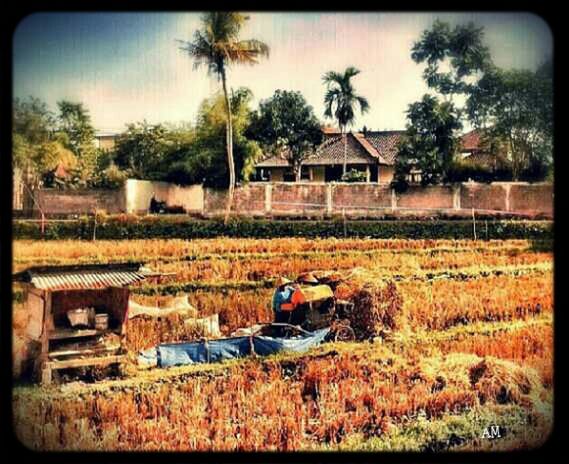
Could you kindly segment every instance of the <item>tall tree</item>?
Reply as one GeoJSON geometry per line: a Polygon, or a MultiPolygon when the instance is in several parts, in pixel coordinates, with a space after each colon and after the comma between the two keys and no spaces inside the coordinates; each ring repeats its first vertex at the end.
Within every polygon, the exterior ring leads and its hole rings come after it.
{"type": "Polygon", "coordinates": [[[426,67],[423,73],[423,78],[429,87],[443,95],[445,99],[453,100],[453,96],[467,93],[474,81],[482,75],[492,64],[489,49],[483,42],[484,35],[482,27],[478,27],[473,23],[458,25],[452,29],[449,24],[437,19],[430,29],[425,30],[418,41],[412,46],[411,57],[417,63],[426,63],[426,67]]]}
{"type": "Polygon", "coordinates": [[[229,172],[229,184],[228,201],[226,213],[226,222],[229,216],[232,203],[236,178],[233,154],[233,133],[231,113],[231,104],[227,84],[227,68],[232,64],[247,64],[252,65],[258,63],[259,56],[269,56],[269,47],[264,43],[256,39],[244,40],[239,40],[239,33],[249,16],[235,12],[210,12],[203,15],[202,20],[202,29],[195,31],[193,41],[184,43],[182,47],[194,60],[194,67],[198,68],[203,65],[207,66],[208,74],[215,74],[221,81],[226,107],[226,121],[227,125],[226,134],[227,155],[229,172]]]}
{"type": "Polygon", "coordinates": [[[269,151],[275,153],[283,153],[292,166],[296,180],[300,182],[302,161],[313,153],[315,149],[322,141],[322,132],[320,124],[313,111],[300,92],[277,90],[271,98],[260,103],[259,111],[254,114],[248,132],[249,136],[257,140],[269,151]]]}
{"type": "Polygon", "coordinates": [[[65,148],[55,133],[55,118],[44,102],[36,98],[30,97],[24,100],[15,99],[13,107],[12,150],[14,166],[23,171],[26,183],[34,187],[38,186],[45,174],[54,169],[61,163],[67,168],[75,167],[76,161],[74,154],[69,150],[65,148]]]}
{"type": "Polygon", "coordinates": [[[142,179],[151,179],[158,180],[161,175],[161,170],[164,158],[169,149],[172,144],[168,137],[167,129],[161,124],[152,125],[144,121],[128,125],[126,131],[117,138],[114,154],[114,161],[118,167],[126,171],[132,176],[142,179]]]}
{"type": "Polygon", "coordinates": [[[351,126],[355,120],[355,111],[356,105],[359,105],[360,111],[363,114],[369,110],[370,106],[366,98],[357,94],[351,81],[352,78],[361,72],[356,68],[351,66],[345,69],[344,74],[333,71],[329,71],[323,76],[323,80],[327,87],[327,89],[324,99],[325,110],[324,115],[328,118],[335,119],[338,123],[344,143],[344,154],[343,173],[345,176],[347,169],[347,140],[345,132],[346,127],[351,126]]]}
{"type": "Polygon", "coordinates": [[[551,74],[543,67],[536,72],[525,70],[502,70],[496,67],[487,72],[477,85],[472,88],[467,103],[467,111],[469,118],[476,127],[484,130],[491,139],[505,141],[510,155],[514,180],[519,180],[525,171],[529,177],[539,177],[545,175],[544,169],[552,162],[553,138],[553,88],[551,74]]]}
{"type": "Polygon", "coordinates": [[[451,101],[440,102],[436,96],[424,95],[421,101],[410,104],[406,115],[408,120],[406,134],[399,148],[395,170],[394,186],[403,188],[407,183],[407,176],[412,168],[418,168],[421,172],[421,181],[422,185],[435,184],[445,180],[458,145],[457,131],[463,128],[457,112],[451,101]]]}
{"type": "Polygon", "coordinates": [[[82,103],[78,103],[62,100],[57,103],[59,111],[58,118],[59,139],[61,140],[65,147],[74,153],[78,160],[79,168],[79,176],[83,183],[87,183],[92,177],[95,171],[97,163],[97,151],[94,143],[95,135],[95,130],[92,124],[89,113],[82,103]]]}
{"type": "MultiPolygon", "coordinates": [[[[225,100],[223,94],[220,93],[203,101],[199,109],[196,127],[194,128],[192,137],[172,151],[165,160],[167,167],[167,180],[183,184],[202,183],[207,186],[219,188],[227,186],[229,177],[224,136],[226,131],[225,100]]],[[[249,107],[253,95],[247,88],[240,88],[231,93],[232,122],[234,141],[234,158],[237,181],[247,181],[254,170],[254,165],[261,152],[259,145],[244,134],[249,125],[251,111],[249,107]]]]}

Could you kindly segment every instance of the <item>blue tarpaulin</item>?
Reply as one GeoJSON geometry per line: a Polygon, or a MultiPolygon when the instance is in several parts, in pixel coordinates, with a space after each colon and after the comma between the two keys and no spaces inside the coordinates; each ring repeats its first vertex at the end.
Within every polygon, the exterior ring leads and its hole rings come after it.
{"type": "Polygon", "coordinates": [[[141,360],[146,363],[155,364],[159,367],[167,367],[199,363],[219,362],[225,360],[238,358],[251,355],[253,350],[255,354],[264,356],[283,351],[303,352],[322,342],[329,332],[330,328],[325,328],[293,338],[279,338],[266,336],[238,337],[215,340],[187,343],[161,344],[140,354],[141,360]]]}

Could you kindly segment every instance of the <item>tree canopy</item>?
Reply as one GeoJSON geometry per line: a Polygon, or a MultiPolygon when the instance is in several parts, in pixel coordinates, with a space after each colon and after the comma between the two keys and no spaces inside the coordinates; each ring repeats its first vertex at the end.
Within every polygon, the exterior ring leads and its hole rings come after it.
{"type": "Polygon", "coordinates": [[[396,163],[394,183],[396,187],[404,186],[407,182],[407,177],[412,169],[419,169],[421,173],[421,181],[422,185],[435,184],[445,180],[458,144],[457,133],[462,127],[457,111],[452,102],[440,102],[436,96],[424,95],[421,101],[413,103],[409,106],[407,113],[408,122],[405,136],[400,146],[396,163]]]}
{"type": "Polygon", "coordinates": [[[417,63],[427,63],[422,77],[429,87],[443,95],[451,97],[456,94],[463,94],[468,92],[472,83],[468,78],[481,75],[492,63],[489,49],[483,42],[484,34],[483,27],[478,27],[473,23],[458,25],[453,28],[448,24],[437,19],[431,28],[424,31],[418,41],[414,43],[411,52],[412,59],[417,63]]]}
{"type": "Polygon", "coordinates": [[[312,108],[306,101],[300,92],[277,90],[272,97],[261,102],[258,111],[253,114],[250,127],[247,132],[248,136],[260,142],[267,152],[283,154],[291,164],[297,180],[300,179],[301,162],[313,153],[315,149],[322,141],[322,133],[320,123],[316,117],[312,108]]]}
{"type": "Polygon", "coordinates": [[[491,140],[505,142],[510,154],[513,178],[517,180],[523,175],[531,177],[543,177],[545,168],[552,163],[553,149],[553,92],[552,79],[543,69],[536,72],[525,70],[505,70],[494,68],[485,74],[476,87],[472,88],[467,103],[468,116],[475,126],[483,129],[491,140]]]}
{"type": "MultiPolygon", "coordinates": [[[[211,98],[204,100],[200,106],[196,125],[194,131],[194,137],[167,156],[168,170],[165,178],[170,181],[187,184],[194,183],[203,183],[207,186],[216,187],[226,187],[229,179],[228,165],[224,160],[225,154],[225,123],[226,119],[224,95],[218,94],[211,98]]],[[[231,94],[232,119],[234,142],[235,165],[237,173],[237,179],[241,181],[247,181],[254,170],[254,164],[262,152],[257,143],[246,137],[245,132],[249,125],[251,112],[249,107],[252,97],[250,90],[245,88],[240,88],[231,94]]]]}
{"type": "Polygon", "coordinates": [[[67,168],[72,168],[76,165],[77,160],[73,152],[66,148],[55,132],[55,126],[56,120],[54,115],[48,108],[46,104],[37,98],[30,97],[26,99],[15,99],[13,107],[12,152],[14,166],[23,170],[33,177],[28,180],[35,184],[39,183],[45,174],[54,169],[61,163],[67,168]]]}
{"type": "Polygon", "coordinates": [[[157,180],[161,177],[163,166],[163,162],[167,152],[172,145],[171,139],[169,140],[166,128],[161,124],[150,124],[146,121],[129,124],[126,131],[119,135],[117,139],[114,154],[114,160],[117,166],[126,171],[133,177],[142,179],[157,180]]]}

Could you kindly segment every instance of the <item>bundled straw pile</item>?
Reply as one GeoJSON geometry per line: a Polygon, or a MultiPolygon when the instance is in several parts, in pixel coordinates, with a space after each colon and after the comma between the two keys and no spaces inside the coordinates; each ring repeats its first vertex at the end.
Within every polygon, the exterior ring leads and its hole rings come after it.
{"type": "Polygon", "coordinates": [[[356,268],[345,275],[340,276],[336,273],[326,277],[330,280],[336,298],[353,302],[354,306],[350,319],[350,323],[355,333],[357,339],[362,340],[369,339],[399,329],[402,323],[401,318],[403,303],[395,283],[379,279],[363,269],[356,268]]]}
{"type": "Polygon", "coordinates": [[[402,307],[402,299],[393,282],[369,282],[359,289],[355,293],[351,299],[354,303],[354,308],[351,315],[350,320],[351,325],[358,339],[369,339],[385,333],[386,332],[396,330],[399,326],[398,316],[400,315],[402,307]]]}
{"type": "Polygon", "coordinates": [[[540,408],[545,392],[538,373],[535,369],[521,366],[512,362],[492,357],[480,357],[472,354],[454,353],[442,358],[428,358],[421,365],[421,377],[435,385],[453,385],[462,390],[473,390],[477,395],[480,403],[515,404],[532,408],[540,408]]]}

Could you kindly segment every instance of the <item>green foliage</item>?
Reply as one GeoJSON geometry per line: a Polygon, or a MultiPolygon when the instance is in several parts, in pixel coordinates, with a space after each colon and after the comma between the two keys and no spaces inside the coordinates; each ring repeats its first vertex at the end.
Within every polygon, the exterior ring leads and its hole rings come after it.
{"type": "Polygon", "coordinates": [[[220,79],[225,74],[227,66],[231,64],[256,64],[259,56],[269,56],[269,47],[262,42],[254,39],[246,40],[239,40],[239,35],[249,16],[236,12],[208,12],[202,16],[202,28],[194,32],[194,37],[192,42],[181,41],[182,47],[194,60],[194,67],[206,66],[209,74],[217,75],[220,79]]]}
{"type": "Polygon", "coordinates": [[[68,182],[73,185],[83,187],[90,185],[97,166],[97,156],[98,152],[94,144],[95,131],[92,125],[90,116],[87,110],[82,103],[78,103],[62,100],[57,103],[59,111],[57,120],[58,130],[56,135],[64,147],[72,152],[77,159],[77,163],[73,168],[73,174],[71,178],[68,182]]]}
{"type": "Polygon", "coordinates": [[[419,41],[415,42],[412,48],[411,58],[417,63],[426,63],[426,67],[423,73],[423,77],[428,86],[444,95],[462,94],[468,91],[471,85],[468,78],[485,71],[491,64],[491,59],[488,47],[483,44],[483,27],[477,27],[473,22],[463,25],[458,25],[452,30],[450,25],[437,19],[431,28],[424,31],[419,41]],[[441,71],[441,67],[448,68],[448,72],[441,71]]]}
{"type": "Polygon", "coordinates": [[[407,113],[408,122],[405,135],[399,147],[394,178],[394,187],[407,184],[407,177],[413,168],[420,168],[422,185],[434,184],[447,180],[448,172],[458,145],[457,131],[462,128],[457,110],[451,102],[439,102],[438,98],[430,95],[424,95],[421,101],[410,104],[407,113]]]}
{"type": "Polygon", "coordinates": [[[251,138],[259,141],[268,152],[281,153],[286,157],[292,166],[295,177],[299,180],[302,161],[312,154],[322,140],[322,134],[319,121],[314,114],[313,109],[306,101],[301,92],[277,90],[271,98],[261,102],[258,111],[253,113],[250,127],[247,131],[247,135],[251,138]]]}
{"type": "Polygon", "coordinates": [[[124,170],[131,176],[140,179],[159,180],[161,176],[164,160],[167,152],[173,144],[168,138],[166,128],[161,124],[152,125],[146,121],[130,124],[127,126],[127,130],[118,136],[114,152],[114,161],[119,168],[124,170]]]}
{"type": "Polygon", "coordinates": [[[326,117],[335,119],[338,123],[341,130],[354,123],[355,116],[355,111],[356,105],[359,106],[362,115],[368,111],[370,106],[366,98],[356,94],[351,79],[360,73],[361,71],[352,66],[345,69],[344,74],[333,71],[329,71],[323,76],[323,80],[327,87],[324,101],[326,117]]]}
{"type": "Polygon", "coordinates": [[[447,173],[447,181],[452,183],[457,182],[467,182],[471,180],[476,182],[489,183],[495,181],[512,181],[512,172],[509,165],[503,164],[498,165],[495,169],[488,165],[480,162],[472,161],[468,159],[455,159],[451,164],[447,173]]]}
{"type": "Polygon", "coordinates": [[[365,182],[367,178],[365,172],[356,170],[357,169],[351,169],[351,170],[347,172],[342,176],[341,180],[345,182],[365,182]]]}
{"type": "Polygon", "coordinates": [[[24,100],[15,99],[13,107],[13,143],[12,150],[14,166],[27,171],[34,177],[34,182],[39,182],[45,174],[54,170],[60,162],[67,168],[75,166],[76,158],[72,152],[64,147],[64,140],[54,134],[55,120],[54,116],[48,109],[46,104],[37,98],[30,97],[24,100]]]}
{"type": "MultiPolygon", "coordinates": [[[[226,119],[225,104],[223,95],[219,94],[202,102],[198,114],[198,120],[193,135],[189,137],[166,157],[166,180],[182,184],[204,183],[207,187],[227,187],[229,181],[227,164],[225,155],[226,145],[225,123],[226,119]]],[[[247,181],[253,172],[255,163],[261,153],[260,146],[245,135],[249,124],[251,113],[249,106],[253,95],[248,88],[239,88],[231,97],[234,149],[234,157],[238,180],[247,181]]]]}
{"type": "Polygon", "coordinates": [[[552,78],[547,72],[546,68],[542,67],[536,73],[526,70],[504,70],[493,68],[487,71],[476,86],[472,86],[467,103],[468,118],[478,127],[485,127],[491,137],[502,140],[507,144],[510,154],[514,179],[539,177],[544,178],[548,166],[552,164],[553,146],[553,91],[552,78]]]}
{"type": "Polygon", "coordinates": [[[92,184],[94,188],[116,189],[123,186],[128,177],[127,173],[119,169],[114,162],[110,162],[112,163],[107,167],[98,173],[96,180],[92,184]]]}
{"type": "MultiPolygon", "coordinates": [[[[440,238],[465,239],[472,238],[472,220],[441,220],[423,221],[402,220],[392,221],[370,220],[322,220],[318,221],[306,220],[267,220],[263,219],[249,220],[243,219],[230,221],[226,224],[220,220],[199,220],[181,216],[154,216],[144,217],[120,215],[106,217],[104,221],[97,224],[97,238],[108,239],[182,238],[187,239],[199,238],[232,237],[267,238],[280,237],[360,237],[383,238],[432,239],[440,238]]],[[[488,239],[527,239],[538,240],[551,239],[553,235],[552,221],[502,220],[487,220],[488,239]]],[[[92,239],[93,227],[92,218],[85,217],[75,221],[64,221],[52,220],[47,223],[45,239],[92,239]]],[[[41,239],[40,225],[37,221],[13,220],[13,239],[41,239]]]]}

